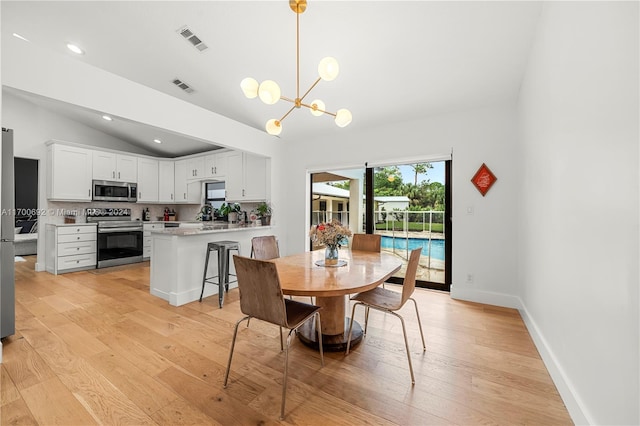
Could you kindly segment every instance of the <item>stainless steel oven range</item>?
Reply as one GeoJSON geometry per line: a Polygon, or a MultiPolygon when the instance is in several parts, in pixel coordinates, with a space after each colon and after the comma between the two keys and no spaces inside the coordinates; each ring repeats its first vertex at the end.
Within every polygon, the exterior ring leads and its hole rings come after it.
{"type": "Polygon", "coordinates": [[[86,210],[87,222],[93,223],[97,223],[97,268],[101,268],[132,263],[142,262],[143,258],[143,225],[140,221],[131,221],[131,210],[127,208],[90,208],[86,210]]]}

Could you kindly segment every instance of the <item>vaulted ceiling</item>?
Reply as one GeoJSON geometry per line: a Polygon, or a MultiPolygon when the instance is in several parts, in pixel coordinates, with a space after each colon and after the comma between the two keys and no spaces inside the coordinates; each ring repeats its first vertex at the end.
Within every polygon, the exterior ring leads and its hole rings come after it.
{"type": "MultiPolygon", "coordinates": [[[[340,75],[332,82],[321,81],[306,99],[322,99],[330,112],[347,107],[353,114],[352,130],[413,119],[430,115],[516,101],[540,11],[540,2],[432,1],[309,1],[308,8],[300,17],[300,89],[302,93],[317,79],[317,63],[325,56],[334,56],[340,64],[340,75]]],[[[273,1],[67,1],[4,1],[0,2],[3,43],[15,33],[42,47],[72,57],[65,44],[72,41],[87,52],[77,59],[261,130],[268,119],[281,117],[291,105],[282,101],[270,106],[244,97],[238,84],[248,75],[259,81],[271,79],[279,83],[283,96],[296,97],[296,17],[286,0],[273,1]],[[185,25],[209,47],[203,51],[198,50],[178,33],[185,25]],[[182,92],[172,81],[177,78],[191,86],[193,93],[182,92]]],[[[282,140],[296,140],[306,135],[333,134],[341,131],[329,116],[314,117],[304,108],[292,112],[283,122],[282,140]]],[[[56,111],[133,143],[147,135],[134,124],[105,123],[68,105],[56,111]]],[[[55,103],[40,100],[43,107],[56,110],[55,103]]]]}

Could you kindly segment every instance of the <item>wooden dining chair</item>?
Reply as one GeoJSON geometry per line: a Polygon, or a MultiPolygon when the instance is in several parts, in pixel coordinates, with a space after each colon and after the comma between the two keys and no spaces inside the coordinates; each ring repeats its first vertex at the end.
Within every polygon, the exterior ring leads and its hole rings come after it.
{"type": "MultiPolygon", "coordinates": [[[[351,250],[364,251],[376,252],[380,253],[381,249],[381,234],[365,234],[359,233],[353,235],[351,246],[351,250]]],[[[385,288],[385,284],[383,281],[382,287],[385,288]]]]}
{"type": "Polygon", "coordinates": [[[280,257],[278,243],[276,237],[272,235],[268,236],[263,236],[253,237],[251,241],[252,246],[251,253],[251,257],[261,260],[268,260],[275,259],[280,257]]]}
{"type": "Polygon", "coordinates": [[[348,334],[346,354],[349,355],[350,342],[355,311],[356,306],[361,305],[365,307],[365,320],[364,335],[366,335],[368,322],[368,312],[370,308],[394,315],[400,319],[404,337],[412,384],[415,384],[415,380],[407,337],[404,319],[396,312],[402,308],[407,300],[412,300],[414,304],[423,345],[423,352],[426,351],[426,347],[417,304],[412,295],[415,289],[415,280],[421,252],[421,247],[411,251],[409,260],[401,293],[378,287],[368,291],[358,294],[350,299],[356,302],[353,306],[352,311],[348,334]]]}
{"type": "Polygon", "coordinates": [[[374,252],[381,252],[381,234],[365,234],[359,233],[353,235],[351,246],[351,250],[367,251],[374,252]]]}
{"type": "Polygon", "coordinates": [[[241,310],[245,316],[238,321],[235,326],[224,382],[224,388],[227,388],[232,359],[239,326],[242,321],[254,318],[289,329],[286,348],[285,348],[282,396],[280,419],[284,419],[285,406],[288,372],[288,354],[292,336],[299,327],[309,320],[315,317],[320,353],[321,365],[324,366],[320,317],[320,307],[284,298],[275,263],[233,255],[237,275],[241,310]]]}

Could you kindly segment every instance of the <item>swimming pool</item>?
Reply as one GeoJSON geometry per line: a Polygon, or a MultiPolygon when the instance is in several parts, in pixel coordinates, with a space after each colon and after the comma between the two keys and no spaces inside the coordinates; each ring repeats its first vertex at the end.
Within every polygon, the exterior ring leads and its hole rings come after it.
{"type": "MultiPolygon", "coordinates": [[[[381,243],[382,248],[386,249],[407,250],[407,240],[408,242],[408,249],[411,250],[422,247],[422,256],[427,256],[429,253],[429,240],[421,238],[401,238],[397,237],[395,238],[387,236],[382,236],[381,243]]],[[[431,239],[431,258],[440,260],[444,260],[445,248],[445,244],[444,240],[438,239],[431,239]]]]}

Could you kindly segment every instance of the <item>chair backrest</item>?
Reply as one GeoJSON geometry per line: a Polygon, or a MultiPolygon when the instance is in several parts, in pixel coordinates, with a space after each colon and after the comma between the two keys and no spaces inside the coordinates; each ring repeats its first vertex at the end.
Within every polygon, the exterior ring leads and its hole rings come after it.
{"type": "Polygon", "coordinates": [[[421,252],[422,248],[418,248],[411,251],[406,271],[402,289],[402,306],[410,298],[413,293],[415,289],[416,278],[417,268],[419,264],[421,252]]]}
{"type": "Polygon", "coordinates": [[[359,234],[354,234],[352,240],[351,249],[354,250],[376,252],[381,252],[381,234],[359,234]]]}
{"type": "Polygon", "coordinates": [[[287,327],[285,303],[280,285],[279,278],[275,263],[233,255],[238,283],[240,298],[240,305],[242,313],[267,322],[287,327]]]}
{"type": "Polygon", "coordinates": [[[252,238],[252,246],[253,258],[261,260],[268,260],[272,259],[279,258],[279,250],[277,241],[275,236],[261,236],[252,238]]]}

